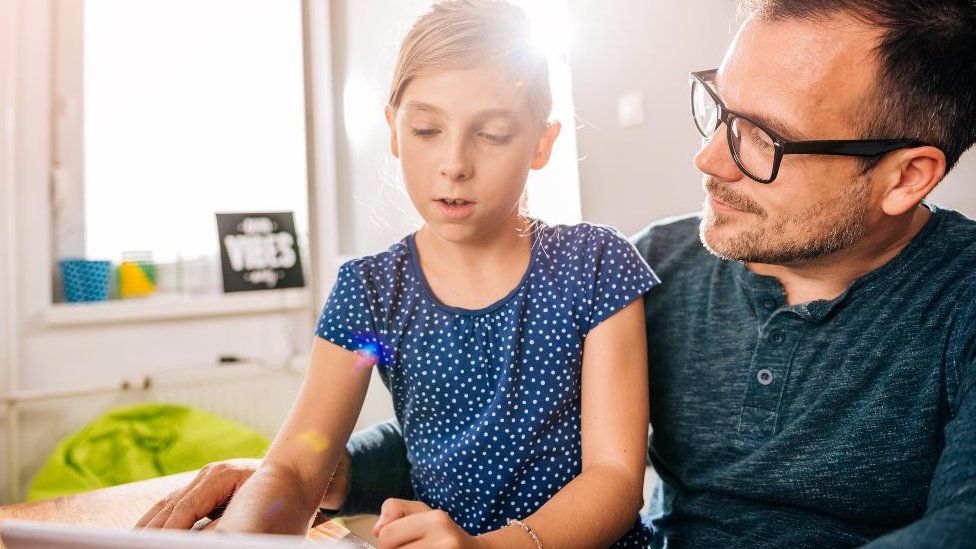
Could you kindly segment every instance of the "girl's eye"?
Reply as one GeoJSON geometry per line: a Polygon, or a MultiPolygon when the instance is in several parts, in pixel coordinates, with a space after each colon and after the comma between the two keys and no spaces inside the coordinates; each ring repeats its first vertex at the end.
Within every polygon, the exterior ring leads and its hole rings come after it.
{"type": "Polygon", "coordinates": [[[412,129],[412,134],[419,137],[424,138],[430,138],[439,133],[439,130],[433,129],[417,129],[412,129]]]}
{"type": "Polygon", "coordinates": [[[482,132],[478,134],[491,144],[501,145],[508,142],[511,136],[505,135],[500,135],[482,132]]]}

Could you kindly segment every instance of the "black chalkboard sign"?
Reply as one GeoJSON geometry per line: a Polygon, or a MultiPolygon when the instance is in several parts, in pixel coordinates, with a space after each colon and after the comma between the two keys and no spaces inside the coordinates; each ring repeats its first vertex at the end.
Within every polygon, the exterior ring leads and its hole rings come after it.
{"type": "Polygon", "coordinates": [[[216,213],[220,247],[224,292],[229,292],[304,287],[304,281],[293,216],[292,212],[275,212],[271,213],[216,213]]]}

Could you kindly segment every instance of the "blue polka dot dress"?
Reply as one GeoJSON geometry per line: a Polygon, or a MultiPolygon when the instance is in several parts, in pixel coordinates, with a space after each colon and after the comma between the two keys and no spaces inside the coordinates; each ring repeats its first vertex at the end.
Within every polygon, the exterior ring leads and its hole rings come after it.
{"type": "MultiPolygon", "coordinates": [[[[656,285],[658,279],[629,242],[613,229],[597,225],[553,226],[535,224],[530,263],[519,285],[497,302],[477,311],[443,305],[432,293],[421,269],[412,234],[382,253],[344,263],[318,323],[316,335],[350,350],[368,352],[376,357],[381,379],[390,391],[405,440],[415,497],[434,508],[444,510],[472,536],[504,527],[508,518],[522,519],[532,514],[581,472],[581,369],[584,342],[589,331],[656,285]]],[[[633,528],[615,547],[646,547],[651,539],[636,516],[633,528]]]]}

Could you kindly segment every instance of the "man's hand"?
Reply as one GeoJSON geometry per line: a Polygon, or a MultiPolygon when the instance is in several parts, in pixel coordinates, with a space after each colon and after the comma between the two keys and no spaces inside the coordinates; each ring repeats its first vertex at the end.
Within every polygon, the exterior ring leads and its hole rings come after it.
{"type": "Polygon", "coordinates": [[[451,549],[482,549],[483,545],[478,539],[469,535],[453,521],[446,512],[433,509],[421,502],[390,498],[385,501],[382,507],[381,515],[372,532],[378,539],[378,549],[393,549],[397,548],[410,549],[430,548],[451,549]]]}
{"type": "Polygon", "coordinates": [[[251,459],[237,459],[213,463],[203,467],[190,484],[171,493],[148,510],[137,523],[135,527],[189,529],[199,520],[206,517],[219,508],[223,507],[258,467],[261,460],[251,459]]]}
{"type": "MultiPolygon", "coordinates": [[[[186,529],[190,529],[196,522],[205,517],[216,518],[237,491],[258,468],[261,462],[257,459],[235,459],[209,464],[200,471],[190,484],[173,492],[158,502],[137,521],[136,527],[186,529]]],[[[328,509],[340,509],[344,503],[349,489],[349,452],[343,452],[329,488],[322,499],[321,506],[328,509]]]]}

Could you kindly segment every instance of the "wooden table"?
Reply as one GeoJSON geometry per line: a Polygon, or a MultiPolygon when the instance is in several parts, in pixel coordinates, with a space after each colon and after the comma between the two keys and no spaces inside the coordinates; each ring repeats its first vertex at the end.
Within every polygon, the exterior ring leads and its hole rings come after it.
{"type": "MultiPolygon", "coordinates": [[[[15,519],[112,527],[131,529],[143,514],[157,502],[171,492],[189,483],[196,476],[196,471],[184,473],[31,503],[16,504],[0,507],[0,521],[15,519]]],[[[318,517],[309,533],[309,538],[350,541],[364,549],[373,549],[370,545],[354,535],[343,526],[318,517]]]]}

